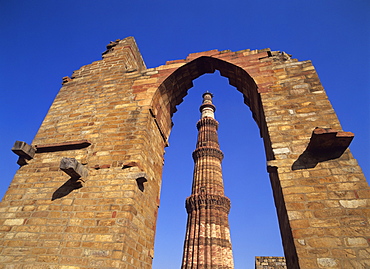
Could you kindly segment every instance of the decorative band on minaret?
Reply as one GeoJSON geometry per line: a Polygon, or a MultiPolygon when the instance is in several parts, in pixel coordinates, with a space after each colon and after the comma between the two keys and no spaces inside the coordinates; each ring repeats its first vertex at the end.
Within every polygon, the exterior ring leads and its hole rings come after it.
{"type": "Polygon", "coordinates": [[[194,172],[192,190],[191,196],[186,199],[186,208],[188,215],[187,226],[182,265],[181,269],[199,269],[207,268],[211,269],[215,268],[229,269],[234,268],[230,235],[228,220],[228,215],[230,208],[230,201],[224,194],[221,163],[223,158],[223,154],[219,146],[217,130],[218,124],[214,117],[214,113],[216,109],[212,102],[213,95],[209,92],[203,93],[203,102],[200,107],[201,117],[197,124],[198,134],[198,138],[195,151],[193,152],[194,166],[194,172]]]}

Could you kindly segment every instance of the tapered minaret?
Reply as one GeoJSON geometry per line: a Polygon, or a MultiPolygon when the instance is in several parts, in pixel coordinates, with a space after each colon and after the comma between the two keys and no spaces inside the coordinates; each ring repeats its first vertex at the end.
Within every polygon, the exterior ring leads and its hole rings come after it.
{"type": "Polygon", "coordinates": [[[202,268],[213,269],[225,269],[234,268],[229,228],[228,219],[228,215],[230,208],[230,200],[224,194],[224,188],[223,184],[221,162],[223,158],[223,154],[219,147],[217,130],[218,128],[218,123],[214,118],[215,107],[212,103],[212,94],[208,92],[203,94],[203,102],[200,107],[201,117],[197,124],[198,134],[198,138],[196,148],[192,155],[195,163],[191,196],[186,199],[186,208],[188,215],[187,227],[182,265],[182,269],[198,269],[202,268]]]}

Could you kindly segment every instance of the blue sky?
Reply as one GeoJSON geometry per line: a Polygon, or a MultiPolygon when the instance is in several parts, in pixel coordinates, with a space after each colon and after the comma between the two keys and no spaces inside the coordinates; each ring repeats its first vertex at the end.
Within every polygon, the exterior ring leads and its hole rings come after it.
{"type": "MultiPolygon", "coordinates": [[[[109,41],[134,36],[148,68],[164,65],[167,60],[184,59],[190,53],[214,49],[225,50],[259,49],[268,48],[278,51],[284,51],[301,61],[312,60],[332,104],[342,124],[343,130],[356,133],[350,148],[366,175],[370,179],[370,108],[370,2],[366,0],[284,1],[235,1],[191,1],[116,1],[40,0],[36,1],[0,0],[0,87],[1,91],[0,108],[0,167],[2,177],[0,183],[0,197],[4,194],[18,167],[17,158],[10,150],[15,140],[23,140],[30,144],[61,85],[62,77],[71,75],[74,70],[99,59],[109,41]]],[[[261,141],[256,125],[251,118],[249,110],[243,103],[241,95],[225,79],[216,73],[198,78],[173,119],[175,124],[170,140],[170,147],[166,149],[166,160],[156,242],[154,269],[180,268],[186,217],[184,206],[185,198],[190,195],[193,164],[191,153],[195,147],[197,129],[195,125],[198,119],[202,93],[207,89],[215,94],[214,102],[217,107],[216,117],[220,124],[219,132],[221,147],[225,154],[223,168],[226,194],[232,201],[230,221],[236,268],[253,268],[254,255],[282,255],[281,245],[261,141]]]]}

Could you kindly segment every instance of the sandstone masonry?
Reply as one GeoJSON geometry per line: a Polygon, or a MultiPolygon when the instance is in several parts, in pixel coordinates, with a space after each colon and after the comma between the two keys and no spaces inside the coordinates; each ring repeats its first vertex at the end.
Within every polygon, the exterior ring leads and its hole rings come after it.
{"type": "Polygon", "coordinates": [[[93,268],[117,268],[140,269],[151,268],[157,213],[159,202],[164,149],[167,145],[172,123],[171,118],[196,77],[219,70],[244,96],[245,103],[251,110],[264,142],[268,169],[273,190],[288,268],[370,268],[370,253],[369,242],[370,190],[361,170],[347,147],[354,135],[343,131],[311,62],[294,60],[287,53],[264,50],[221,51],[215,50],[190,54],[186,59],[171,61],[159,67],[146,69],[133,37],[109,43],[101,60],[82,67],[63,80],[63,85],[31,145],[36,154],[22,162],[0,206],[0,268],[58,268],[62,269],[93,268]],[[59,169],[62,158],[73,158],[87,170],[86,177],[73,178],[59,169]]]}

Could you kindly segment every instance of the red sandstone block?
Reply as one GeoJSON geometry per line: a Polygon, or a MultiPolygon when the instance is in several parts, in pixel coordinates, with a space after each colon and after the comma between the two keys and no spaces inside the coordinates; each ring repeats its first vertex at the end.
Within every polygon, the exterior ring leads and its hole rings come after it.
{"type": "Polygon", "coordinates": [[[166,61],[166,65],[168,65],[176,63],[183,63],[187,61],[184,59],[180,59],[178,60],[174,60],[166,61]]]}
{"type": "Polygon", "coordinates": [[[271,87],[269,87],[273,84],[269,83],[264,83],[266,84],[258,84],[258,93],[268,93],[270,91],[271,87]]]}
{"type": "Polygon", "coordinates": [[[204,52],[192,53],[187,56],[186,60],[192,60],[202,56],[211,56],[216,55],[220,53],[219,51],[215,49],[215,50],[206,51],[204,52]]]}
{"type": "Polygon", "coordinates": [[[233,52],[229,51],[231,52],[219,53],[221,54],[212,55],[212,57],[225,60],[230,59],[236,59],[240,56],[236,55],[238,56],[235,56],[235,52],[233,52]]]}
{"type": "MultiPolygon", "coordinates": [[[[271,65],[271,63],[260,63],[258,60],[262,58],[265,58],[269,56],[268,52],[264,51],[265,52],[260,52],[255,54],[251,54],[243,56],[241,56],[235,59],[235,62],[248,64],[252,62],[257,62],[257,64],[257,65],[262,64],[267,65],[271,65]]],[[[254,64],[255,66],[256,64],[256,63],[254,64]]]]}
{"type": "Polygon", "coordinates": [[[150,87],[154,87],[156,85],[150,84],[149,85],[145,85],[135,86],[132,87],[133,91],[133,94],[144,93],[148,91],[146,90],[150,87]]]}
{"type": "MultiPolygon", "coordinates": [[[[158,70],[160,72],[151,76],[151,77],[158,78],[157,86],[158,86],[170,75],[179,68],[170,68],[166,69],[158,70]]],[[[153,84],[152,86],[154,86],[153,84]]]]}

